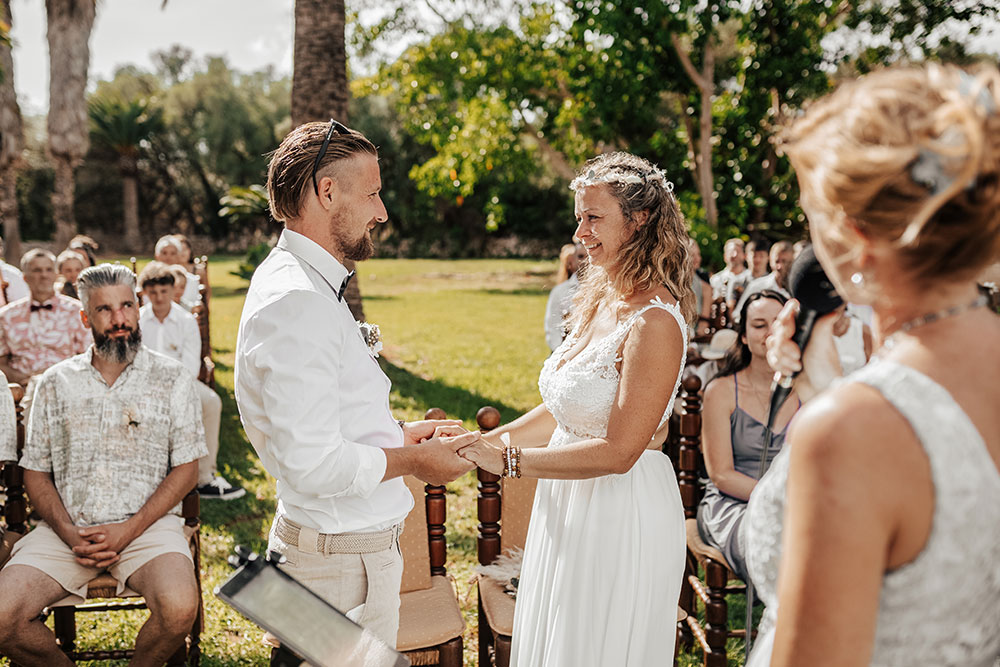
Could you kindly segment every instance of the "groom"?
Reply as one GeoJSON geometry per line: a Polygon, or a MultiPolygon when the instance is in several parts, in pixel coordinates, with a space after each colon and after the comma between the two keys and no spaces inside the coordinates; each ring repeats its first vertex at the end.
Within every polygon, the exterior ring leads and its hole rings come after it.
{"type": "Polygon", "coordinates": [[[455,451],[478,440],[478,434],[465,433],[457,421],[396,422],[389,410],[389,380],[382,372],[342,297],[353,274],[344,267],[344,260],[365,260],[374,253],[370,231],[388,217],[379,195],[381,184],[376,148],[366,137],[332,120],[328,123],[308,123],[291,131],[271,157],[267,182],[272,216],[286,225],[276,246],[255,272],[247,295],[238,332],[235,377],[237,403],[245,430],[264,467],[277,479],[278,503],[268,545],[286,556],[283,569],[393,647],[396,642],[402,560],[397,542],[403,521],[414,502],[400,476],[410,474],[431,484],[444,484],[474,467],[455,451]]]}

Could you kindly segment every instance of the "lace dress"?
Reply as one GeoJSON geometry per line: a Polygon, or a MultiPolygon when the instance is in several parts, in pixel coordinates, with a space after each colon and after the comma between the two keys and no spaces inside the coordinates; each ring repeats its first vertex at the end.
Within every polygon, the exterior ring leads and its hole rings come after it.
{"type": "MultiPolygon", "coordinates": [[[[871,666],[993,667],[1000,650],[1000,475],[977,429],[944,388],[911,367],[878,360],[850,376],[847,380],[872,385],[907,419],[928,455],[935,492],[932,529],[925,547],[914,560],[883,576],[871,666]]],[[[777,607],[777,580],[781,551],[781,528],[791,443],[779,455],[752,494],[746,516],[748,568],[760,597],[767,606],[748,667],[766,667],[770,661],[777,607]]]]}
{"type": "MultiPolygon", "coordinates": [[[[516,667],[595,666],[634,667],[669,664],[673,656],[677,605],[684,566],[685,538],[683,510],[674,471],[668,458],[658,450],[646,450],[627,473],[582,480],[539,479],[527,536],[514,619],[511,664],[516,667]]],[[[617,350],[640,314],[651,308],[662,308],[674,316],[686,340],[687,327],[676,305],[655,301],[622,321],[610,335],[592,343],[563,365],[563,358],[574,342],[571,335],[544,364],[538,383],[544,402],[558,423],[548,446],[554,448],[585,439],[606,436],[608,421],[619,382],[617,350]]],[[[661,424],[669,416],[679,383],[678,377],[661,424]]]]}

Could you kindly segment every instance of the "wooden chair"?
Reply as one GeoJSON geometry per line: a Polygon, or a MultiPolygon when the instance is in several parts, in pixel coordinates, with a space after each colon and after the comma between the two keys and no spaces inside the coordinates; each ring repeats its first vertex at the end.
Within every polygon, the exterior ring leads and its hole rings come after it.
{"type": "MultiPolygon", "coordinates": [[[[59,601],[42,612],[46,617],[51,613],[54,618],[54,629],[57,642],[71,660],[106,660],[131,658],[134,650],[76,650],[75,612],[97,612],[102,613],[146,608],[145,603],[136,592],[126,589],[120,597],[116,595],[117,582],[108,572],[96,576],[88,585],[87,600],[114,598],[108,601],[76,603],[72,597],[59,601]]],[[[200,634],[203,627],[203,608],[200,573],[200,510],[198,493],[193,489],[183,500],[182,513],[194,563],[199,602],[198,611],[191,631],[185,641],[170,658],[167,664],[198,666],[200,658],[200,634]]],[[[3,479],[6,498],[3,509],[6,526],[0,558],[0,565],[5,562],[13,543],[27,532],[27,502],[23,485],[23,469],[11,462],[3,465],[3,479]]],[[[19,385],[9,385],[15,400],[17,416],[17,453],[19,458],[24,446],[23,408],[20,404],[24,392],[19,385]]]]}
{"type": "MultiPolygon", "coordinates": [[[[463,663],[463,636],[465,624],[452,581],[447,574],[445,565],[447,557],[445,536],[446,498],[444,486],[426,485],[411,475],[403,478],[416,501],[405,523],[405,528],[400,538],[400,548],[405,560],[400,592],[400,619],[396,650],[403,652],[414,666],[435,665],[442,667],[461,667],[463,663]]],[[[427,418],[444,418],[443,412],[428,410],[427,418]]]]}
{"type": "Polygon", "coordinates": [[[688,615],[678,627],[681,642],[689,646],[695,638],[703,651],[705,667],[727,667],[726,642],[729,637],[745,637],[745,629],[728,629],[728,607],[726,596],[732,594],[746,594],[746,587],[734,573],[719,550],[706,544],[701,538],[697,525],[697,509],[703,493],[704,466],[701,449],[701,379],[692,374],[681,383],[682,410],[678,420],[677,465],[678,482],[684,509],[687,547],[687,563],[680,604],[688,615]],[[704,626],[698,621],[697,606],[700,602],[706,615],[704,626]],[[698,577],[699,564],[705,571],[704,581],[698,577]]]}
{"type": "Polygon", "coordinates": [[[210,387],[215,389],[214,371],[215,367],[212,358],[212,352],[210,339],[209,308],[207,299],[208,291],[206,284],[202,284],[200,288],[201,302],[192,309],[192,313],[197,319],[201,341],[201,366],[198,379],[210,387]]]}
{"type": "MultiPolygon", "coordinates": [[[[498,477],[479,468],[477,472],[479,492],[477,506],[479,522],[477,546],[478,560],[481,565],[490,565],[500,554],[515,548],[524,548],[537,480],[527,478],[515,479],[498,477]]],[[[505,667],[509,665],[514,614],[515,600],[506,593],[501,585],[492,579],[479,577],[478,587],[479,666],[505,667]]],[[[500,414],[495,408],[487,406],[479,410],[476,421],[484,433],[500,425],[500,414]]]]}

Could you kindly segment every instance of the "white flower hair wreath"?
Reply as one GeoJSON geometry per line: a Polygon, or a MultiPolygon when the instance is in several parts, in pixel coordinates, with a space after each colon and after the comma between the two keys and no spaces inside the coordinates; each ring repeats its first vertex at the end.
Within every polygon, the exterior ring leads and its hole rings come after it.
{"type": "Polygon", "coordinates": [[[575,178],[570,184],[570,189],[574,191],[587,187],[599,184],[618,183],[630,185],[637,184],[643,184],[651,181],[659,182],[666,192],[673,194],[674,184],[668,180],[662,171],[654,167],[652,171],[641,176],[633,173],[628,173],[618,170],[609,170],[598,176],[594,169],[589,169],[586,173],[575,178]]]}

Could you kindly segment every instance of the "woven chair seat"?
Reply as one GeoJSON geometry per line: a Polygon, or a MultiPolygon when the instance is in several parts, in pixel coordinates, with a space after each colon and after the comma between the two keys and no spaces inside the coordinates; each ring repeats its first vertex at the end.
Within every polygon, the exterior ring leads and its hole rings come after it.
{"type": "Polygon", "coordinates": [[[705,543],[701,537],[698,528],[696,519],[687,519],[685,522],[687,546],[699,561],[703,563],[705,559],[710,559],[723,565],[727,568],[730,578],[738,578],[720,550],[705,543]]]}
{"type": "Polygon", "coordinates": [[[460,610],[452,582],[446,576],[431,576],[431,588],[400,593],[400,629],[397,638],[397,651],[415,651],[447,642],[464,634],[465,622],[460,610]]]}

